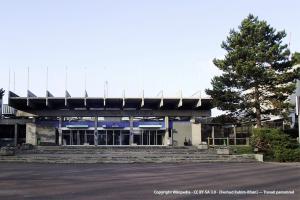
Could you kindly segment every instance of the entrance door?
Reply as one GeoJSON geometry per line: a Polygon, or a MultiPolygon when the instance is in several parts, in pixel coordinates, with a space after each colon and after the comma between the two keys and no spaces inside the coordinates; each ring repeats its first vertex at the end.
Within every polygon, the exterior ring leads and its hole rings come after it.
{"type": "Polygon", "coordinates": [[[165,131],[163,130],[158,130],[157,132],[156,145],[163,145],[163,138],[165,134],[165,131]]]}
{"type": "Polygon", "coordinates": [[[86,131],[87,137],[87,143],[90,145],[94,145],[94,131],[92,130],[88,130],[86,131]]]}
{"type": "Polygon", "coordinates": [[[86,138],[85,140],[86,137],[85,136],[86,130],[79,130],[79,143],[80,145],[84,145],[84,144],[86,141],[85,142],[86,138]]]}
{"type": "Polygon", "coordinates": [[[78,132],[79,134],[78,130],[72,130],[71,133],[71,145],[79,145],[79,144],[78,141],[79,143],[78,132]]]}
{"type": "Polygon", "coordinates": [[[137,142],[138,145],[163,145],[163,137],[165,133],[165,131],[163,130],[149,130],[142,129],[141,132],[140,136],[135,136],[136,140],[135,140],[136,142],[139,138],[141,142],[137,142]]]}
{"type": "Polygon", "coordinates": [[[129,145],[130,136],[130,132],[127,130],[122,130],[121,133],[121,145],[129,145]]]}
{"type": "Polygon", "coordinates": [[[138,145],[142,145],[142,138],[141,133],[135,133],[134,136],[133,140],[135,140],[133,142],[138,145]]]}
{"type": "Polygon", "coordinates": [[[158,131],[154,130],[153,130],[149,131],[149,133],[150,145],[157,145],[156,140],[156,132],[158,131]]]}
{"type": "Polygon", "coordinates": [[[106,131],[105,130],[101,130],[99,131],[98,132],[98,145],[107,145],[106,135],[106,131]]]}
{"type": "Polygon", "coordinates": [[[71,145],[71,136],[69,135],[71,135],[69,130],[62,130],[62,135],[63,139],[62,137],[63,141],[63,145],[71,145]]]}
{"type": "Polygon", "coordinates": [[[121,131],[119,130],[113,130],[114,144],[115,145],[121,145],[121,131]]]}
{"type": "Polygon", "coordinates": [[[113,145],[114,143],[113,130],[107,130],[107,145],[113,145]]]}
{"type": "Polygon", "coordinates": [[[145,130],[142,130],[142,145],[148,145],[149,138],[148,135],[149,131],[145,130]]]}

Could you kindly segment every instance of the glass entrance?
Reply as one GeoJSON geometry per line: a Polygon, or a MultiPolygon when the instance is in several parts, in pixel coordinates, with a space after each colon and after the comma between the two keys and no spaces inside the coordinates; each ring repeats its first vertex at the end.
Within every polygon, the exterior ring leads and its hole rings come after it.
{"type": "Polygon", "coordinates": [[[86,140],[86,130],[78,130],[79,132],[79,143],[80,145],[84,145],[84,144],[86,140]]]}
{"type": "MultiPolygon", "coordinates": [[[[105,130],[98,130],[98,145],[109,145],[113,146],[124,145],[129,145],[130,137],[130,131],[121,129],[109,129],[105,130]]],[[[87,144],[90,145],[94,145],[94,130],[85,130],[80,129],[80,130],[62,130],[63,141],[63,145],[83,145],[87,144]]],[[[144,129],[134,133],[133,139],[133,143],[137,145],[163,145],[163,139],[165,132],[164,130],[146,130],[144,129]]]]}
{"type": "Polygon", "coordinates": [[[79,139],[80,141],[79,136],[79,130],[72,130],[71,133],[71,145],[79,145],[79,139]]]}
{"type": "Polygon", "coordinates": [[[130,133],[129,130],[122,130],[118,129],[116,130],[99,130],[98,133],[98,145],[129,145],[129,137],[130,133]]]}
{"type": "Polygon", "coordinates": [[[165,132],[164,130],[148,130],[144,129],[134,134],[134,143],[138,145],[163,145],[163,139],[165,132]]]}
{"type": "Polygon", "coordinates": [[[98,133],[98,145],[107,145],[107,138],[106,131],[104,130],[99,130],[98,133]]]}
{"type": "Polygon", "coordinates": [[[86,133],[87,136],[85,137],[87,138],[86,143],[88,143],[90,145],[94,145],[94,139],[95,141],[94,135],[94,131],[92,130],[87,130],[86,133]]]}
{"type": "Polygon", "coordinates": [[[130,135],[130,131],[126,130],[124,130],[120,133],[122,133],[121,136],[121,145],[129,145],[130,135]]]}

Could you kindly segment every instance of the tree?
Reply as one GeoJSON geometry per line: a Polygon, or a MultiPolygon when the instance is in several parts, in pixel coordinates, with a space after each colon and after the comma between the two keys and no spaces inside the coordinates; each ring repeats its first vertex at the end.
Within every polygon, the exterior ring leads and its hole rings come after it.
{"type": "Polygon", "coordinates": [[[300,64],[300,53],[299,52],[295,52],[292,57],[292,60],[295,65],[300,64]]]}
{"type": "Polygon", "coordinates": [[[296,79],[300,76],[299,69],[292,69],[293,63],[289,57],[290,52],[286,44],[283,44],[282,40],[287,34],[283,31],[277,31],[264,21],[260,20],[251,14],[242,21],[237,31],[232,28],[226,40],[222,42],[221,47],[227,52],[223,59],[214,59],[212,63],[223,72],[222,75],[214,77],[211,82],[213,89],[206,89],[206,93],[213,98],[213,104],[219,109],[230,112],[232,114],[245,118],[256,119],[257,127],[261,127],[261,121],[263,116],[269,114],[285,116],[291,106],[287,98],[294,92],[296,79]]]}

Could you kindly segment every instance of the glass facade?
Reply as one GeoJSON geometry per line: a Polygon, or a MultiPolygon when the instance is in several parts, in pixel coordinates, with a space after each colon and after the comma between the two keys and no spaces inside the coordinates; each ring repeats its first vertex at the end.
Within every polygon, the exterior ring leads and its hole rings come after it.
{"type": "MultiPolygon", "coordinates": [[[[108,129],[104,130],[98,130],[97,137],[98,145],[108,145],[112,146],[125,145],[130,145],[130,131],[123,129],[108,129]]],[[[63,145],[83,145],[85,144],[90,145],[94,145],[95,140],[94,135],[94,130],[81,130],[83,129],[77,130],[62,130],[63,145]]],[[[141,129],[133,133],[133,143],[137,145],[163,145],[163,138],[166,130],[153,130],[141,129]]]]}
{"type": "Polygon", "coordinates": [[[149,130],[143,129],[136,133],[134,135],[134,140],[133,140],[135,144],[140,145],[163,145],[163,139],[165,132],[165,130],[149,130]]]}

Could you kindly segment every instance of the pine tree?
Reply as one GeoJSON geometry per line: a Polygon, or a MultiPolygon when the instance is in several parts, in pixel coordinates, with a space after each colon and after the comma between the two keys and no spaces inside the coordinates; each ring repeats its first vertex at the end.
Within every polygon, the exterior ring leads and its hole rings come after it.
{"type": "Polygon", "coordinates": [[[214,77],[211,82],[213,89],[207,89],[206,93],[212,97],[214,105],[220,109],[229,112],[234,115],[252,119],[255,118],[257,127],[261,127],[262,116],[271,114],[274,115],[286,116],[291,106],[287,98],[294,92],[296,79],[300,77],[300,73],[299,69],[292,69],[293,63],[290,58],[290,52],[287,45],[283,43],[283,39],[286,35],[285,31],[277,31],[269,25],[266,21],[260,20],[251,14],[242,21],[237,31],[232,28],[226,40],[222,42],[221,46],[226,52],[224,59],[213,59],[214,65],[222,71],[222,75],[214,77]]]}
{"type": "Polygon", "coordinates": [[[295,52],[292,57],[292,59],[295,65],[296,65],[300,64],[300,53],[299,52],[295,52]]]}

